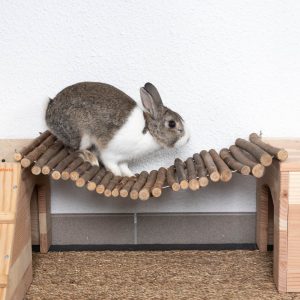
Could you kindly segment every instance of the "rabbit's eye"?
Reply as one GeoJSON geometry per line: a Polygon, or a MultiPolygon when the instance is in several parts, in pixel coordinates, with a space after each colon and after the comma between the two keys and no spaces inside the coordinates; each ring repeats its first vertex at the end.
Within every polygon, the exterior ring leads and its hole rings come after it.
{"type": "Polygon", "coordinates": [[[170,128],[175,128],[176,126],[176,122],[174,120],[170,120],[168,124],[170,128]]]}

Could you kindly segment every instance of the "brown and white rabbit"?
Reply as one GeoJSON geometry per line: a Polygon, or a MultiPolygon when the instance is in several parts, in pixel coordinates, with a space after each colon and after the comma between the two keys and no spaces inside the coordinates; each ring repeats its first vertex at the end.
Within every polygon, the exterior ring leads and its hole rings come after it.
{"type": "Polygon", "coordinates": [[[164,147],[176,147],[184,145],[189,140],[189,134],[180,115],[164,106],[157,90],[150,82],[140,89],[141,98],[144,110],[131,98],[123,92],[108,84],[93,82],[81,82],[63,89],[54,99],[50,99],[46,111],[46,122],[51,132],[66,145],[85,154],[85,158],[93,164],[98,164],[97,158],[102,161],[105,167],[115,175],[132,176],[133,174],[128,167],[128,161],[164,147]],[[92,151],[94,155],[86,155],[91,154],[88,150],[92,151]]]}

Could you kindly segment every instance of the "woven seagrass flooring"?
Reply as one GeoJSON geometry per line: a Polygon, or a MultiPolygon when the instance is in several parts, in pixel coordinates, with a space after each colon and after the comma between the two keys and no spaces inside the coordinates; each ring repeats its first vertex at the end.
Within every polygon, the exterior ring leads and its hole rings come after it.
{"type": "Polygon", "coordinates": [[[228,251],[196,251],[106,251],[84,252],[52,252],[45,254],[33,253],[34,275],[33,282],[27,294],[26,299],[43,299],[48,300],[55,299],[59,300],[68,299],[185,299],[269,299],[300,299],[300,294],[291,293],[282,295],[278,293],[273,282],[272,271],[272,252],[264,253],[257,251],[244,250],[228,251]]]}

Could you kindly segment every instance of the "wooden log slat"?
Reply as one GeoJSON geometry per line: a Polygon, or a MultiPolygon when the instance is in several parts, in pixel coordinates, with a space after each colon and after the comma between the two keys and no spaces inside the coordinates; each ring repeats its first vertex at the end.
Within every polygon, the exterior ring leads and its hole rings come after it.
{"type": "Polygon", "coordinates": [[[107,170],[103,178],[99,184],[98,184],[96,188],[96,192],[99,194],[103,194],[106,188],[110,181],[113,177],[114,176],[112,172],[108,171],[107,170]]]}
{"type": "Polygon", "coordinates": [[[85,172],[77,179],[75,184],[76,184],[77,187],[83,187],[92,177],[96,175],[96,174],[99,170],[99,166],[95,165],[94,165],[85,172]]]}
{"type": "Polygon", "coordinates": [[[210,179],[214,182],[218,182],[220,179],[220,175],[218,171],[217,167],[214,162],[211,156],[206,150],[202,150],[200,153],[201,156],[208,171],[210,179]]]}
{"type": "Polygon", "coordinates": [[[52,135],[50,135],[37,147],[35,148],[24,157],[21,159],[21,163],[22,167],[26,168],[30,166],[34,161],[38,160],[41,155],[46,152],[47,149],[56,141],[56,137],[52,135]]]}
{"type": "Polygon", "coordinates": [[[173,191],[179,191],[180,189],[180,185],[178,181],[175,176],[175,169],[174,164],[167,169],[167,181],[168,185],[172,188],[173,191]]]}
{"type": "Polygon", "coordinates": [[[139,192],[146,182],[148,177],[148,172],[146,171],[142,171],[144,172],[141,172],[133,186],[129,195],[132,200],[137,200],[139,196],[139,192]]]}
{"type": "Polygon", "coordinates": [[[58,153],[58,154],[53,156],[42,168],[42,174],[46,175],[50,174],[51,170],[61,161],[65,158],[66,158],[69,153],[69,152],[66,148],[62,148],[58,153]]]}
{"type": "Polygon", "coordinates": [[[95,174],[95,176],[91,178],[87,184],[87,189],[90,191],[94,191],[105,175],[106,173],[106,169],[102,166],[100,170],[95,174]]]}
{"type": "Polygon", "coordinates": [[[42,133],[27,146],[23,148],[18,152],[15,152],[14,154],[14,158],[16,161],[20,161],[23,157],[24,156],[28,154],[30,152],[34,150],[34,148],[35,148],[42,143],[45,139],[51,135],[50,131],[46,130],[48,131],[46,131],[42,133]]]}
{"type": "Polygon", "coordinates": [[[78,154],[76,152],[72,152],[65,158],[60,162],[59,162],[57,166],[55,166],[55,171],[54,169],[51,173],[51,177],[55,180],[59,180],[61,177],[61,172],[73,161],[78,157],[78,154]]]}
{"type": "Polygon", "coordinates": [[[260,178],[263,176],[265,168],[264,167],[264,166],[259,163],[254,162],[247,157],[242,151],[240,148],[234,145],[231,145],[229,149],[232,155],[236,160],[245,165],[250,167],[252,175],[258,178],[260,178]]]}
{"type": "Polygon", "coordinates": [[[75,181],[79,179],[79,177],[91,168],[91,166],[90,162],[86,161],[85,161],[74,170],[70,173],[70,179],[73,181],[75,181]]]}
{"type": "Polygon", "coordinates": [[[149,175],[145,184],[139,192],[139,199],[145,201],[149,199],[150,198],[151,190],[153,187],[156,181],[158,172],[157,170],[152,170],[149,175]]]}
{"type": "Polygon", "coordinates": [[[57,141],[49,147],[43,155],[39,158],[31,169],[31,172],[35,175],[39,175],[41,172],[43,166],[54,156],[63,148],[63,144],[61,141],[57,141]]]}
{"type": "Polygon", "coordinates": [[[251,154],[264,166],[270,166],[272,162],[272,156],[268,153],[256,145],[250,142],[240,138],[238,138],[235,143],[236,145],[237,146],[247,151],[251,154]]]}
{"type": "Polygon", "coordinates": [[[213,159],[214,162],[217,167],[218,171],[219,172],[221,181],[226,182],[230,181],[232,177],[232,172],[227,165],[222,159],[216,151],[217,150],[211,149],[210,148],[209,153],[213,159]]]}
{"type": "Polygon", "coordinates": [[[112,196],[114,197],[118,197],[120,195],[120,191],[125,185],[128,182],[129,178],[130,177],[123,177],[119,183],[113,188],[112,192],[112,196]]]}
{"type": "Polygon", "coordinates": [[[133,176],[134,177],[130,177],[126,184],[121,188],[120,192],[120,196],[123,198],[127,197],[131,191],[131,190],[135,183],[137,179],[137,178],[133,176]]]}
{"type": "Polygon", "coordinates": [[[243,175],[249,175],[251,170],[249,166],[245,165],[234,159],[234,158],[231,154],[228,149],[224,148],[220,151],[220,155],[221,157],[224,161],[232,170],[236,170],[237,171],[243,175]]]}
{"type": "Polygon", "coordinates": [[[261,139],[256,133],[252,133],[249,137],[250,141],[259,147],[264,150],[268,153],[276,157],[278,160],[283,161],[287,159],[288,157],[288,152],[284,149],[271,146],[271,145],[264,142],[261,139]]]}
{"type": "Polygon", "coordinates": [[[247,151],[243,149],[242,150],[239,146],[239,148],[248,159],[256,163],[260,163],[258,159],[253,155],[247,151]]]}
{"type": "Polygon", "coordinates": [[[108,184],[104,192],[104,194],[106,197],[110,197],[112,195],[112,191],[115,187],[120,181],[123,178],[120,176],[114,176],[108,184]]]}
{"type": "Polygon", "coordinates": [[[198,190],[200,186],[199,182],[197,178],[197,173],[193,159],[190,156],[186,161],[187,171],[187,175],[189,188],[193,191],[194,191],[198,190]]]}
{"type": "Polygon", "coordinates": [[[61,174],[61,178],[64,180],[68,180],[70,177],[70,173],[83,163],[83,159],[80,157],[78,157],[70,163],[62,172],[61,174]]]}
{"type": "Polygon", "coordinates": [[[207,177],[208,173],[208,172],[205,165],[203,160],[199,153],[195,153],[193,156],[194,161],[195,163],[195,167],[196,169],[200,187],[205,187],[208,185],[209,181],[207,177]]]}
{"type": "Polygon", "coordinates": [[[186,190],[189,186],[187,178],[185,171],[185,167],[183,161],[181,159],[177,158],[176,158],[174,163],[176,175],[178,179],[181,189],[186,190]]]}
{"type": "Polygon", "coordinates": [[[164,184],[166,180],[166,176],[167,170],[163,167],[161,167],[158,171],[156,180],[151,190],[151,194],[155,197],[159,197],[162,193],[162,189],[164,184]]]}

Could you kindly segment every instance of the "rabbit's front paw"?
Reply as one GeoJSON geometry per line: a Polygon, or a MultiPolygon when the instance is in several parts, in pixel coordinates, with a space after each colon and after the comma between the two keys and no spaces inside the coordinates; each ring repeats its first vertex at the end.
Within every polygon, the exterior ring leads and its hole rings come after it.
{"type": "Polygon", "coordinates": [[[116,163],[112,162],[104,162],[103,160],[103,163],[107,170],[111,171],[115,176],[120,176],[122,175],[121,171],[119,167],[116,163]]]}
{"type": "Polygon", "coordinates": [[[128,164],[129,163],[123,162],[125,163],[121,163],[120,162],[119,167],[123,176],[127,176],[129,177],[134,176],[133,172],[129,169],[128,164]]]}

